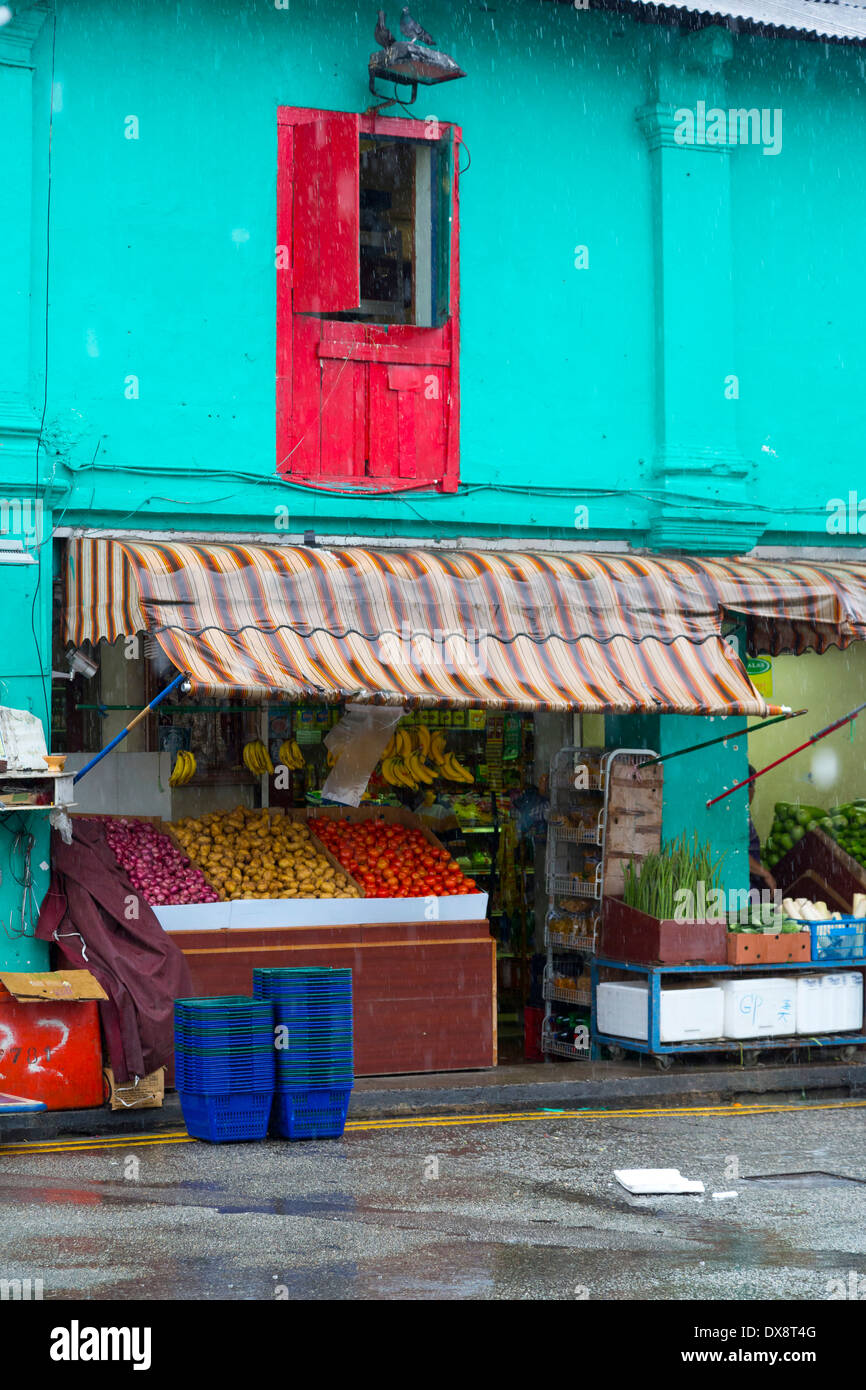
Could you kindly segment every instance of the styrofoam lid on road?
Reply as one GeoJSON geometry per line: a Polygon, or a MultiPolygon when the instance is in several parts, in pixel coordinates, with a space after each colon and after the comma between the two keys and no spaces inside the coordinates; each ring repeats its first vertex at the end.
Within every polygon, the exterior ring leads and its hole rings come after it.
{"type": "Polygon", "coordinates": [[[687,1180],[677,1169],[632,1169],[630,1170],[614,1170],[614,1175],[617,1180],[626,1190],[634,1195],[701,1193],[705,1191],[703,1182],[687,1180]]]}

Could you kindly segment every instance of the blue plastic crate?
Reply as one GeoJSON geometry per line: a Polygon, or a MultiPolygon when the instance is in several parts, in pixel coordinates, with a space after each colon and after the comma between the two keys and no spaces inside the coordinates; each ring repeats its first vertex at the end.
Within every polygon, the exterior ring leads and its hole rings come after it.
{"type": "Polygon", "coordinates": [[[268,1090],[252,1093],[203,1094],[179,1090],[183,1115],[188,1132],[192,1137],[218,1143],[263,1140],[267,1134],[273,1100],[273,1090],[268,1090]]]}
{"type": "Polygon", "coordinates": [[[844,917],[833,921],[815,923],[801,920],[798,924],[810,930],[812,962],[823,961],[856,961],[866,959],[866,918],[844,917]]]}
{"type": "Polygon", "coordinates": [[[292,1140],[333,1138],[340,1137],[344,1131],[351,1095],[351,1087],[308,1089],[275,1092],[271,1127],[278,1136],[292,1140]]]}
{"type": "Polygon", "coordinates": [[[187,1091],[195,1094],[212,1095],[235,1093],[252,1094],[274,1089],[276,1082],[276,1076],[273,1070],[268,1073],[257,1072],[244,1074],[236,1072],[203,1072],[199,1070],[188,1071],[182,1064],[176,1064],[175,1075],[175,1083],[179,1091],[187,1091]]]}

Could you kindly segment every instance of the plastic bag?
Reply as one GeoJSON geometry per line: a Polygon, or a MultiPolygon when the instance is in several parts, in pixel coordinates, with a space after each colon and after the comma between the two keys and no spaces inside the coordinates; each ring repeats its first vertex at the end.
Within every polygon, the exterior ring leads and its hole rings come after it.
{"type": "Polygon", "coordinates": [[[397,724],[405,712],[401,707],[348,704],[344,716],[327,735],[324,742],[337,761],[322,787],[322,797],[344,805],[358,806],[374,769],[397,724]]]}
{"type": "Polygon", "coordinates": [[[62,807],[58,807],[49,812],[49,822],[52,827],[58,831],[64,843],[69,846],[72,842],[72,829],[71,820],[66,810],[62,807]]]}

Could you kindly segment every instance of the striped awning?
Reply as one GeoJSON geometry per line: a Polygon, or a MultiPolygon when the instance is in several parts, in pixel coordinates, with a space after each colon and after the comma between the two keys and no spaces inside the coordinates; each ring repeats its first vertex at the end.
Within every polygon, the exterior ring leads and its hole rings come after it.
{"type": "Polygon", "coordinates": [[[752,686],[741,663],[721,637],[722,618],[741,614],[760,651],[823,649],[832,642],[842,646],[866,636],[866,566],[656,558],[622,555],[400,550],[76,539],[68,545],[66,637],[77,645],[148,631],[199,691],[301,700],[343,698],[410,705],[461,704],[516,709],[747,714],[775,712],[752,686]]]}

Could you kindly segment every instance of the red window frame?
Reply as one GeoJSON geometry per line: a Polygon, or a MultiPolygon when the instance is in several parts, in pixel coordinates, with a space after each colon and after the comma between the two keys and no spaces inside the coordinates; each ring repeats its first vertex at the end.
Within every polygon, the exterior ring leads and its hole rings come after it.
{"type": "MultiPolygon", "coordinates": [[[[458,170],[461,130],[452,123],[289,107],[278,108],[277,250],[276,271],[276,420],[277,472],[288,480],[311,488],[371,493],[418,489],[455,492],[459,483],[459,225],[458,170]],[[435,449],[437,477],[412,477],[415,440],[409,438],[409,465],[404,467],[404,410],[399,411],[394,431],[392,471],[372,477],[341,470],[328,474],[321,449],[319,471],[298,460],[298,450],[316,450],[315,432],[322,430],[323,408],[312,408],[310,392],[298,387],[300,360],[295,362],[297,319],[341,308],[349,292],[347,257],[340,255],[359,234],[351,219],[328,225],[328,240],[337,247],[335,273],[315,264],[308,253],[304,266],[293,266],[298,221],[314,217],[321,198],[333,191],[333,165],[324,159],[321,170],[316,163],[312,132],[303,129],[328,121],[329,135],[341,142],[355,141],[355,170],[358,166],[358,135],[368,134],[438,142],[448,132],[452,141],[449,312],[444,329],[443,347],[426,353],[414,351],[413,344],[430,340],[431,330],[404,325],[389,329],[371,325],[352,350],[352,363],[386,364],[388,384],[398,392],[401,406],[418,387],[418,371],[433,367],[445,384],[440,436],[432,446],[426,439],[418,445],[435,449]],[[296,154],[307,170],[307,188],[295,187],[296,154]]],[[[330,358],[342,357],[343,343],[359,325],[342,323],[330,330],[337,341],[330,358]]],[[[358,433],[358,450],[369,449],[370,420],[357,420],[352,426],[358,433]]],[[[320,381],[318,401],[328,400],[320,381]]],[[[317,370],[326,371],[325,351],[317,370]]],[[[411,421],[406,416],[406,431],[412,433],[411,421]]]]}

